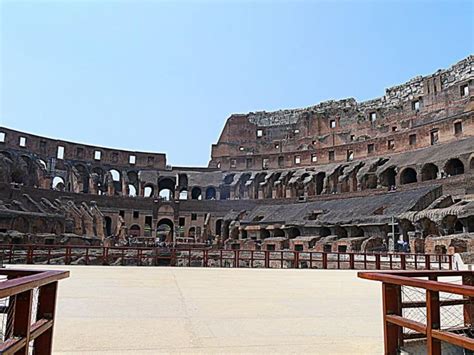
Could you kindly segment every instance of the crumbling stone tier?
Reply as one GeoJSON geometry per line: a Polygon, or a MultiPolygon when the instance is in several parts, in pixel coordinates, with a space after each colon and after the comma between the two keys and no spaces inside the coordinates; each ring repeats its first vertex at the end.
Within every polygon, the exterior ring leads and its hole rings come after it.
{"type": "Polygon", "coordinates": [[[80,245],[180,245],[247,250],[346,251],[408,251],[422,253],[452,253],[472,250],[474,231],[474,56],[469,56],[449,68],[427,76],[419,76],[401,85],[387,89],[383,97],[364,102],[348,99],[324,102],[307,108],[230,115],[217,143],[213,145],[208,168],[169,166],[165,154],[118,150],[51,139],[0,126],[0,243],[80,245]]]}

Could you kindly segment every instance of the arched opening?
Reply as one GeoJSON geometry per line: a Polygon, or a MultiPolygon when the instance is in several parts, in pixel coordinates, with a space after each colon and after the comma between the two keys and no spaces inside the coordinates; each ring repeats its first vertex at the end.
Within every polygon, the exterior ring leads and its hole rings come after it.
{"type": "Polygon", "coordinates": [[[327,227],[321,227],[319,231],[319,235],[322,237],[326,237],[332,234],[331,233],[331,232],[329,228],[327,227]]]}
{"type": "Polygon", "coordinates": [[[383,172],[380,177],[381,185],[385,187],[392,187],[396,186],[396,172],[395,167],[390,167],[383,172]]]}
{"type": "Polygon", "coordinates": [[[191,198],[194,200],[201,200],[202,198],[202,193],[201,188],[197,187],[194,187],[191,192],[191,198]]]}
{"type": "Polygon", "coordinates": [[[129,229],[129,232],[130,236],[135,237],[139,237],[141,234],[141,230],[140,226],[135,224],[136,225],[132,225],[129,229]]]}
{"type": "Polygon", "coordinates": [[[194,227],[190,227],[188,231],[188,237],[191,238],[195,238],[196,234],[196,228],[194,227]]]}
{"type": "Polygon", "coordinates": [[[439,229],[436,223],[429,219],[425,217],[418,222],[422,230],[422,236],[424,237],[433,236],[440,236],[439,229]]]}
{"type": "Polygon", "coordinates": [[[95,188],[97,192],[97,194],[101,195],[105,193],[107,189],[107,187],[105,183],[105,174],[104,170],[99,167],[95,167],[92,171],[93,179],[93,183],[95,188]]]}
{"type": "Polygon", "coordinates": [[[184,189],[180,191],[179,196],[179,200],[187,200],[188,198],[188,191],[185,189],[184,189]]]}
{"type": "Polygon", "coordinates": [[[27,218],[21,216],[19,217],[18,217],[13,220],[12,229],[21,233],[28,233],[30,228],[30,224],[27,218]]]}
{"type": "Polygon", "coordinates": [[[104,216],[105,224],[105,230],[106,236],[111,236],[112,234],[112,219],[110,217],[106,216],[105,218],[104,216]]]}
{"type": "Polygon", "coordinates": [[[159,181],[158,186],[159,194],[160,198],[161,198],[167,201],[174,199],[175,183],[174,179],[168,178],[163,178],[159,181]]]}
{"type": "Polygon", "coordinates": [[[128,187],[128,196],[132,197],[136,197],[137,195],[137,191],[134,185],[133,184],[129,184],[128,187]]]}
{"type": "Polygon", "coordinates": [[[260,239],[264,240],[265,239],[270,237],[270,231],[265,229],[261,229],[260,232],[260,239]]]}
{"type": "Polygon", "coordinates": [[[339,238],[347,238],[348,235],[346,229],[342,227],[338,226],[336,226],[335,229],[335,233],[338,237],[339,238]]]}
{"type": "Polygon", "coordinates": [[[88,193],[89,191],[89,174],[86,167],[84,165],[80,164],[76,164],[74,167],[76,170],[79,176],[78,183],[79,181],[79,192],[88,193]]]}
{"type": "Polygon", "coordinates": [[[446,164],[444,169],[445,173],[449,176],[453,176],[457,175],[464,174],[464,165],[459,159],[455,158],[454,159],[450,159],[446,164]]]}
{"type": "Polygon", "coordinates": [[[299,229],[295,227],[292,227],[287,230],[288,236],[289,239],[293,239],[301,235],[300,231],[299,229]]]}
{"type": "Polygon", "coordinates": [[[324,186],[324,182],[326,175],[324,172],[321,172],[316,175],[316,193],[317,195],[321,195],[323,191],[324,186]]]}
{"type": "Polygon", "coordinates": [[[470,160],[470,164],[469,165],[471,170],[473,170],[474,168],[474,158],[473,156],[470,160]]]}
{"type": "Polygon", "coordinates": [[[186,174],[178,174],[178,187],[181,189],[187,189],[188,187],[188,178],[186,174]]]}
{"type": "Polygon", "coordinates": [[[216,219],[215,228],[215,234],[219,236],[222,235],[222,221],[223,223],[222,219],[218,219],[217,221],[216,219]]]}
{"type": "Polygon", "coordinates": [[[120,172],[115,169],[113,169],[109,170],[110,173],[113,181],[115,182],[119,182],[121,180],[121,176],[120,172]]]}
{"type": "Polygon", "coordinates": [[[417,182],[417,176],[416,171],[412,168],[405,168],[401,173],[400,178],[400,182],[402,185],[406,184],[413,183],[417,182]]]}
{"type": "Polygon", "coordinates": [[[206,190],[206,200],[215,200],[216,198],[216,189],[213,187],[208,187],[206,190]]]}
{"type": "Polygon", "coordinates": [[[285,234],[283,230],[279,228],[275,228],[277,229],[274,229],[274,234],[273,232],[274,237],[285,237],[285,234]]]}
{"type": "Polygon", "coordinates": [[[157,225],[156,237],[162,242],[167,240],[171,241],[173,236],[173,234],[174,222],[167,218],[164,218],[160,220],[159,221],[157,225]]]}
{"type": "Polygon", "coordinates": [[[377,178],[376,174],[372,173],[368,173],[368,174],[363,175],[361,179],[361,188],[362,190],[371,189],[376,189],[377,187],[377,178]]]}
{"type": "Polygon", "coordinates": [[[153,197],[154,195],[154,187],[151,185],[146,185],[144,188],[144,197],[148,198],[149,197],[153,197]]]}
{"type": "Polygon", "coordinates": [[[53,178],[52,183],[52,187],[54,190],[61,191],[65,191],[65,182],[63,178],[58,176],[57,176],[53,178]]]}
{"type": "Polygon", "coordinates": [[[422,179],[421,178],[422,181],[435,180],[437,177],[439,171],[438,167],[434,164],[430,163],[428,163],[424,165],[421,171],[422,179]]]}

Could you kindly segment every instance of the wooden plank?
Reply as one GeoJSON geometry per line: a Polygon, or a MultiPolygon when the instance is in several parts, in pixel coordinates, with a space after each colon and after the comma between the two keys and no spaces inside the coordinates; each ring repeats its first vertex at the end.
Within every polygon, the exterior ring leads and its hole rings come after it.
{"type": "Polygon", "coordinates": [[[418,322],[396,315],[388,315],[385,317],[386,321],[390,322],[390,323],[398,325],[398,326],[410,329],[422,334],[426,335],[426,325],[422,323],[418,322]]]}
{"type": "Polygon", "coordinates": [[[445,331],[437,330],[432,330],[432,337],[433,337],[439,340],[467,349],[471,351],[474,351],[474,339],[468,337],[453,333],[445,331]]]}

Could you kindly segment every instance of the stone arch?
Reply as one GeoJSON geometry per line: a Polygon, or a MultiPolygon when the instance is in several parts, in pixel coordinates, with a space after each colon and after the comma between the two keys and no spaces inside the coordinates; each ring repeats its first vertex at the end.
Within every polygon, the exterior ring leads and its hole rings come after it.
{"type": "Polygon", "coordinates": [[[425,217],[416,222],[418,223],[421,228],[423,237],[427,237],[433,235],[440,236],[439,229],[436,223],[429,219],[425,217]]]}
{"type": "Polygon", "coordinates": [[[169,240],[170,241],[172,240],[174,229],[174,224],[172,220],[168,218],[163,218],[159,220],[157,224],[156,235],[160,240],[161,241],[169,240]]]}
{"type": "Polygon", "coordinates": [[[335,226],[335,234],[336,234],[338,238],[347,238],[348,236],[347,230],[344,228],[340,226],[335,226]]]}
{"type": "Polygon", "coordinates": [[[202,198],[202,191],[200,187],[193,187],[191,191],[191,198],[194,200],[201,200],[202,198]]]}
{"type": "Polygon", "coordinates": [[[139,225],[137,224],[133,224],[129,229],[129,234],[133,237],[139,237],[141,234],[141,229],[139,225]]]}
{"type": "Polygon", "coordinates": [[[22,216],[21,216],[14,218],[12,225],[12,230],[14,230],[23,233],[29,233],[30,231],[30,223],[28,219],[22,216]]]}
{"type": "Polygon", "coordinates": [[[391,187],[396,186],[396,174],[397,176],[396,167],[392,166],[383,171],[380,175],[380,182],[382,186],[387,187],[391,187]]]}
{"type": "Polygon", "coordinates": [[[329,228],[327,227],[320,227],[319,231],[319,235],[322,237],[326,237],[332,234],[331,233],[331,232],[329,228]]]}
{"type": "Polygon", "coordinates": [[[206,200],[215,200],[216,198],[216,189],[213,187],[211,186],[206,189],[206,191],[205,196],[206,200]]]}
{"type": "Polygon", "coordinates": [[[471,157],[469,166],[470,168],[470,170],[474,170],[474,156],[472,157],[471,157]]]}
{"type": "Polygon", "coordinates": [[[65,179],[59,176],[55,176],[52,180],[52,189],[59,191],[65,191],[65,179]]]}
{"type": "Polygon", "coordinates": [[[270,231],[266,229],[260,229],[260,239],[263,240],[269,238],[270,238],[270,231]]]}
{"type": "Polygon", "coordinates": [[[437,178],[439,171],[438,167],[434,164],[432,163],[428,163],[424,165],[423,166],[421,172],[421,181],[435,180],[437,178]]]}
{"type": "Polygon", "coordinates": [[[415,169],[409,167],[404,169],[403,169],[400,174],[400,184],[403,185],[417,182],[417,174],[415,169]]]}
{"type": "Polygon", "coordinates": [[[187,188],[182,188],[179,193],[179,200],[187,200],[188,198],[188,192],[187,188]]]}
{"type": "Polygon", "coordinates": [[[175,180],[171,178],[167,177],[159,180],[158,185],[158,190],[160,198],[161,198],[167,201],[174,199],[175,184],[175,180]]]}
{"type": "Polygon", "coordinates": [[[441,223],[444,233],[448,235],[452,234],[456,234],[463,233],[464,227],[463,229],[463,225],[455,215],[447,215],[442,219],[442,223],[441,223]]]}
{"type": "Polygon", "coordinates": [[[78,164],[74,165],[74,167],[77,172],[79,176],[79,192],[85,193],[89,193],[89,174],[88,170],[86,166],[82,164],[78,164]]]}
{"type": "Polygon", "coordinates": [[[288,237],[289,239],[293,239],[301,235],[299,228],[295,227],[290,227],[287,231],[288,237]]]}
{"type": "Polygon", "coordinates": [[[274,231],[274,237],[285,237],[285,234],[283,230],[279,228],[275,228],[274,231]]]}
{"type": "Polygon", "coordinates": [[[154,197],[154,185],[152,184],[145,184],[143,192],[143,195],[145,198],[154,197]]]}
{"type": "Polygon", "coordinates": [[[107,185],[105,181],[105,173],[103,169],[99,167],[92,168],[93,182],[95,189],[99,195],[106,193],[107,189],[107,185]]]}
{"type": "Polygon", "coordinates": [[[376,174],[372,173],[366,173],[368,174],[364,174],[361,178],[361,182],[360,182],[362,191],[363,190],[370,189],[376,189],[377,187],[377,178],[376,174]]]}
{"type": "Polygon", "coordinates": [[[447,161],[444,167],[444,172],[449,176],[453,176],[457,175],[464,174],[464,165],[461,161],[461,160],[457,158],[454,158],[447,161]]]}
{"type": "Polygon", "coordinates": [[[111,173],[112,181],[116,182],[120,182],[121,180],[121,174],[118,170],[114,169],[110,169],[109,171],[110,175],[111,173]]]}
{"type": "Polygon", "coordinates": [[[324,187],[324,182],[326,177],[326,173],[324,172],[319,172],[316,176],[316,195],[320,195],[323,193],[324,187]]]}

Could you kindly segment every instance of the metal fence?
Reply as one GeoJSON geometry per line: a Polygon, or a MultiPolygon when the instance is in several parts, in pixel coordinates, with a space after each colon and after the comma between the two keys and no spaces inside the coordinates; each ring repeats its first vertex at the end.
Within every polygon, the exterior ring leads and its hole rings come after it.
{"type": "Polygon", "coordinates": [[[153,247],[117,247],[83,246],[33,245],[22,245],[10,244],[0,246],[0,254],[4,254],[4,262],[8,264],[104,265],[143,266],[168,266],[201,267],[296,268],[323,269],[389,270],[432,270],[453,269],[453,255],[425,254],[391,253],[335,252],[273,251],[207,249],[189,248],[172,249],[153,247]]]}

